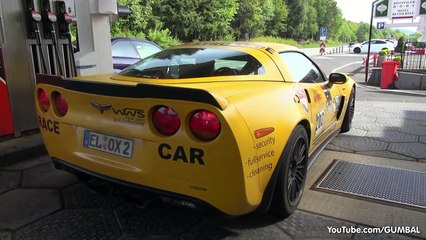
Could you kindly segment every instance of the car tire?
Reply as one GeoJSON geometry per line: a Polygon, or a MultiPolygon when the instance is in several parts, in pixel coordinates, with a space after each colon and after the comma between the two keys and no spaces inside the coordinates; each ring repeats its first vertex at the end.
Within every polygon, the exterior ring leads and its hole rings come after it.
{"type": "Polygon", "coordinates": [[[354,48],[353,52],[354,50],[354,54],[355,53],[359,54],[361,51],[362,50],[358,47],[354,48]]]}
{"type": "Polygon", "coordinates": [[[345,114],[341,128],[341,129],[340,133],[344,133],[349,131],[351,129],[352,121],[354,115],[355,107],[355,88],[353,88],[351,92],[345,114]]]}
{"type": "Polygon", "coordinates": [[[273,195],[272,201],[269,210],[270,214],[286,218],[296,210],[302,196],[306,178],[308,159],[308,150],[309,144],[307,132],[303,126],[297,125],[293,131],[285,147],[283,154],[281,155],[279,172],[273,195]]]}

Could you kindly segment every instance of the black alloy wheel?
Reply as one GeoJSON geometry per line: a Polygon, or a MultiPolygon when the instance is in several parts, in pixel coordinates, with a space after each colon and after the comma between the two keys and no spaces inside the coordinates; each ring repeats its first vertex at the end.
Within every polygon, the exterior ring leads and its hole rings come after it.
{"type": "Polygon", "coordinates": [[[305,169],[306,167],[306,163],[307,155],[306,157],[307,149],[307,143],[303,137],[299,136],[299,137],[294,147],[293,154],[288,171],[288,180],[287,187],[288,195],[287,193],[288,200],[291,206],[295,206],[298,204],[303,191],[304,183],[306,177],[306,173],[305,169]]]}
{"type": "Polygon", "coordinates": [[[348,105],[346,111],[341,128],[341,129],[340,133],[344,133],[349,131],[351,129],[353,117],[355,112],[355,88],[353,88],[350,95],[348,105]]]}
{"type": "Polygon", "coordinates": [[[280,158],[278,168],[279,166],[279,172],[276,183],[271,204],[269,210],[271,214],[283,217],[287,217],[293,213],[297,208],[302,196],[307,174],[308,156],[309,141],[306,129],[301,125],[297,125],[291,135],[280,158]]]}

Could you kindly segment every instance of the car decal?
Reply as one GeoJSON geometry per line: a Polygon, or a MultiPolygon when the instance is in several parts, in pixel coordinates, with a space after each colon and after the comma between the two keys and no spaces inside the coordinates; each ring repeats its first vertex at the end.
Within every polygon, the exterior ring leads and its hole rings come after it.
{"type": "Polygon", "coordinates": [[[325,114],[324,110],[323,110],[318,113],[317,112],[316,119],[316,130],[315,132],[317,136],[321,131],[322,131],[324,123],[324,118],[325,114]]]}
{"type": "Polygon", "coordinates": [[[271,163],[267,163],[269,164],[265,164],[251,170],[247,178],[251,178],[256,176],[262,173],[267,172],[271,172],[273,168],[273,164],[271,163]]]}
{"type": "Polygon", "coordinates": [[[91,104],[91,106],[100,111],[101,115],[102,114],[106,111],[110,109],[111,109],[112,105],[110,104],[101,104],[94,102],[89,103],[91,104]]]}
{"type": "Polygon", "coordinates": [[[194,164],[205,165],[204,156],[204,151],[201,149],[195,148],[189,147],[191,148],[186,148],[182,146],[173,147],[170,145],[166,143],[161,143],[158,147],[158,153],[161,158],[165,160],[181,161],[184,163],[194,164]]]}
{"type": "Polygon", "coordinates": [[[316,90],[314,90],[314,101],[316,102],[320,102],[322,98],[322,94],[320,93],[316,90]]]}
{"type": "Polygon", "coordinates": [[[131,108],[116,108],[112,108],[114,115],[114,119],[113,117],[114,122],[118,122],[123,123],[137,125],[144,125],[145,123],[145,112],[143,109],[131,108]]]}
{"type": "Polygon", "coordinates": [[[296,93],[295,92],[297,99],[298,97],[298,102],[300,102],[303,106],[306,112],[309,112],[308,99],[306,94],[304,90],[304,89],[299,86],[295,86],[294,88],[296,93]]]}
{"type": "Polygon", "coordinates": [[[327,110],[330,111],[331,109],[332,103],[332,99],[331,95],[330,90],[326,85],[322,85],[321,88],[323,89],[327,102],[327,110]]]}
{"type": "Polygon", "coordinates": [[[339,95],[335,96],[333,103],[334,103],[333,107],[334,105],[334,111],[337,112],[338,112],[340,105],[341,100],[341,96],[339,95]]]}
{"type": "Polygon", "coordinates": [[[38,116],[38,122],[40,129],[56,134],[60,135],[60,124],[58,121],[44,118],[45,117],[38,116]]]}

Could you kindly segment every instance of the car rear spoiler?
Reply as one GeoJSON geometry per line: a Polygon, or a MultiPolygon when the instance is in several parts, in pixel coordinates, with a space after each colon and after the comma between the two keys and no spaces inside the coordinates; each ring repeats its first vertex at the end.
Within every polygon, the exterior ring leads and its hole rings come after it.
{"type": "Polygon", "coordinates": [[[37,74],[36,78],[36,82],[42,84],[47,84],[78,92],[108,96],[116,97],[137,98],[154,98],[169,99],[190,101],[204,103],[214,106],[223,111],[227,107],[228,103],[225,99],[219,97],[215,97],[210,93],[201,89],[177,87],[140,83],[134,86],[116,84],[101,82],[84,81],[72,79],[65,79],[61,76],[48,75],[44,74],[37,74]]]}

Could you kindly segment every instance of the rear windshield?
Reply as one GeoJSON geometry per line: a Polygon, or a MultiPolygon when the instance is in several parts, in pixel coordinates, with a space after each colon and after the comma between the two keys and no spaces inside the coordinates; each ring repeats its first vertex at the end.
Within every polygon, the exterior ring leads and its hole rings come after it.
{"type": "Polygon", "coordinates": [[[264,74],[264,68],[256,58],[244,52],[239,51],[209,48],[182,48],[180,49],[166,49],[140,61],[135,64],[130,66],[119,73],[119,75],[147,78],[170,79],[193,78],[220,76],[243,75],[255,75],[264,74]]]}

